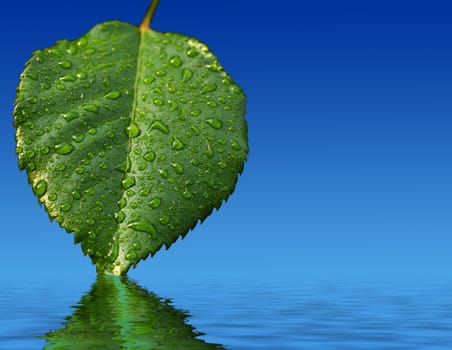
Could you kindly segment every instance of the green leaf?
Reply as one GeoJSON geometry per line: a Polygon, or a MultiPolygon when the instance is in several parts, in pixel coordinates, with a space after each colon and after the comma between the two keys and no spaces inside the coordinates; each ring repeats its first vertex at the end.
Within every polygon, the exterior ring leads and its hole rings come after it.
{"type": "Polygon", "coordinates": [[[178,239],[203,220],[232,193],[248,152],[244,93],[224,70],[215,56],[204,44],[193,38],[174,33],[165,33],[117,21],[109,21],[97,25],[76,41],[63,40],[48,49],[36,51],[27,63],[18,87],[14,113],[19,168],[26,169],[31,187],[50,216],[69,232],[74,232],[75,242],[81,244],[83,252],[89,255],[99,271],[123,274],[149,255],[153,255],[164,245],[168,248],[178,239]]]}
{"type": "Polygon", "coordinates": [[[192,350],[225,349],[220,345],[207,343],[197,337],[202,335],[186,322],[188,314],[173,307],[169,300],[164,300],[140,287],[135,283],[129,280],[114,276],[99,275],[90,292],[83,296],[72,315],[67,317],[64,327],[50,332],[41,337],[49,343],[43,348],[47,350],[66,349],[88,350],[107,349],[145,349],[174,350],[179,349],[192,350]]]}

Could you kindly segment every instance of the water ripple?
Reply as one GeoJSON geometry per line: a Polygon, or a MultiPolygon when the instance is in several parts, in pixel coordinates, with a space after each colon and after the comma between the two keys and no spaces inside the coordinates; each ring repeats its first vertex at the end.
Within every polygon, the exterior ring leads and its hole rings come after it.
{"type": "MultiPolygon", "coordinates": [[[[162,297],[171,299],[176,308],[186,310],[189,315],[188,322],[205,335],[199,337],[209,343],[222,344],[225,348],[233,350],[269,349],[286,350],[326,350],[409,349],[452,350],[452,287],[445,285],[407,285],[403,286],[333,283],[310,285],[282,284],[215,281],[201,283],[153,284],[152,291],[162,297]]],[[[0,350],[40,349],[46,343],[37,337],[61,326],[65,319],[74,312],[72,307],[81,297],[82,291],[88,290],[90,286],[75,286],[60,284],[54,288],[47,286],[34,286],[8,285],[0,286],[0,350]]]]}

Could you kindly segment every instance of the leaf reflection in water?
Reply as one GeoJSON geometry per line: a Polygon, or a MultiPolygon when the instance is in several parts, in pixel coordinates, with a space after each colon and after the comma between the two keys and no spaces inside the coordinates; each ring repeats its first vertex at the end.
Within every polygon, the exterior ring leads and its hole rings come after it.
{"type": "Polygon", "coordinates": [[[211,349],[225,349],[221,345],[207,343],[197,337],[203,334],[198,332],[185,321],[189,315],[185,312],[174,308],[169,300],[162,299],[128,279],[114,276],[100,275],[90,290],[75,307],[74,313],[66,318],[63,328],[49,332],[41,337],[50,343],[43,348],[47,350],[66,349],[88,349],[92,350],[101,349],[156,349],[161,350],[194,349],[198,350],[211,349]]]}

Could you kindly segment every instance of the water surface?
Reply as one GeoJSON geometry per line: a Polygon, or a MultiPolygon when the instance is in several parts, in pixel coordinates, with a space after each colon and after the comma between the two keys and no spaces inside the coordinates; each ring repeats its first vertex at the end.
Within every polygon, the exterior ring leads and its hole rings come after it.
{"type": "Polygon", "coordinates": [[[59,280],[53,283],[40,284],[21,281],[0,283],[0,350],[52,349],[62,345],[68,349],[101,349],[107,341],[110,349],[119,349],[126,344],[130,348],[176,349],[178,345],[186,349],[229,349],[233,350],[268,349],[288,350],[315,349],[356,350],[369,349],[452,349],[452,285],[437,283],[360,283],[356,282],[282,283],[214,280],[186,282],[153,282],[151,287],[145,281],[141,284],[133,281],[94,281],[84,284],[59,280]],[[71,338],[85,334],[75,346],[71,338]]]}

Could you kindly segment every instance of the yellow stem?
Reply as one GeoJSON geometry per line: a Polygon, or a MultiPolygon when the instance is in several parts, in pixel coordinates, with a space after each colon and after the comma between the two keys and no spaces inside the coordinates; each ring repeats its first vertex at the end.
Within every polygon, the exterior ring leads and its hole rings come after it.
{"type": "Polygon", "coordinates": [[[151,21],[152,21],[153,16],[159,3],[159,0],[152,0],[147,9],[142,21],[140,25],[140,30],[143,31],[149,30],[151,21]]]}

